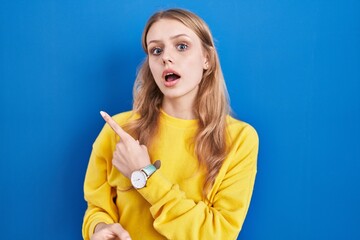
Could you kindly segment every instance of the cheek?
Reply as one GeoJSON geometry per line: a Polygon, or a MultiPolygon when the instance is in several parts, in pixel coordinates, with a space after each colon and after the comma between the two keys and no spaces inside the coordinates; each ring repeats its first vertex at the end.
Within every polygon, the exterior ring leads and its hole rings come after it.
{"type": "Polygon", "coordinates": [[[158,75],[159,71],[159,68],[157,64],[153,61],[149,60],[149,67],[152,74],[155,80],[157,80],[158,75]]]}
{"type": "Polygon", "coordinates": [[[200,82],[202,78],[203,74],[203,58],[198,56],[191,59],[189,59],[188,64],[188,68],[192,70],[187,72],[192,75],[193,78],[195,78],[195,80],[200,82]]]}
{"type": "Polygon", "coordinates": [[[188,57],[188,64],[191,66],[195,69],[196,67],[196,70],[199,69],[202,71],[204,66],[204,62],[205,60],[203,55],[201,51],[195,51],[190,55],[188,57]]]}

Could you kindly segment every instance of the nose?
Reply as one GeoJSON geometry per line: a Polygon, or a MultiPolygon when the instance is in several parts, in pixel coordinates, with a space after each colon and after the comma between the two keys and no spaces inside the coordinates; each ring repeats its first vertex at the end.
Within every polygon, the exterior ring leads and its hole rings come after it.
{"type": "Polygon", "coordinates": [[[171,55],[169,51],[164,51],[163,54],[162,58],[164,65],[168,63],[174,63],[173,58],[172,59],[171,55]]]}

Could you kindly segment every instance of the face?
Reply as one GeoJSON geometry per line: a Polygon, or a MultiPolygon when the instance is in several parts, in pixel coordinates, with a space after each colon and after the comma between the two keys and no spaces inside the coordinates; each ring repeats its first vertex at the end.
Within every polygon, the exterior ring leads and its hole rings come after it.
{"type": "Polygon", "coordinates": [[[189,28],[184,25],[179,21],[166,19],[161,19],[153,24],[149,30],[147,36],[147,43],[150,69],[158,87],[164,95],[164,101],[180,100],[189,101],[194,101],[198,91],[198,87],[203,75],[203,70],[208,68],[207,57],[203,50],[199,37],[189,28]]]}

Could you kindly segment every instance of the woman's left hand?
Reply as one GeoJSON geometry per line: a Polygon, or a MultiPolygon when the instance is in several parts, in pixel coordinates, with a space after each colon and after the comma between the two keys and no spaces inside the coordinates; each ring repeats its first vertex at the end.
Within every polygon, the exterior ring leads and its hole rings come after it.
{"type": "Polygon", "coordinates": [[[128,178],[130,178],[132,172],[140,169],[147,166],[147,165],[151,164],[149,155],[146,146],[141,144],[130,135],[126,132],[105,112],[101,111],[100,114],[120,138],[120,141],[116,144],[116,148],[113,155],[112,163],[122,174],[128,178]]]}

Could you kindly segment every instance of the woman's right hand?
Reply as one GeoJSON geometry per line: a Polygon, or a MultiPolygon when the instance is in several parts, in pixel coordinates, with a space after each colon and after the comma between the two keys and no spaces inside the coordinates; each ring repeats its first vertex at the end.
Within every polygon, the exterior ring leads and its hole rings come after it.
{"type": "Polygon", "coordinates": [[[100,223],[96,225],[94,233],[91,238],[90,240],[116,240],[120,239],[121,240],[131,240],[131,238],[128,232],[118,223],[112,224],[100,223]]]}

